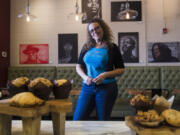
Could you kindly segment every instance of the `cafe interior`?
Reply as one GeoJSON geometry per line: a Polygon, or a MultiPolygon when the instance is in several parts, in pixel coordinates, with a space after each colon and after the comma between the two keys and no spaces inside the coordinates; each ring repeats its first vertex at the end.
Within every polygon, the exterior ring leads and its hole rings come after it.
{"type": "MultiPolygon", "coordinates": [[[[0,3],[0,86],[0,134],[3,135],[180,135],[180,9],[180,0],[1,0],[0,3]],[[88,22],[94,18],[100,18],[108,25],[112,32],[113,38],[113,42],[120,53],[124,64],[124,71],[119,75],[115,75],[115,80],[117,84],[118,92],[109,118],[104,120],[100,120],[96,106],[86,119],[73,120],[74,113],[77,105],[78,99],[82,93],[81,89],[83,80],[77,71],[77,63],[82,49],[88,38],[88,22]]],[[[94,28],[93,32],[97,32],[98,28],[94,28]]]]}

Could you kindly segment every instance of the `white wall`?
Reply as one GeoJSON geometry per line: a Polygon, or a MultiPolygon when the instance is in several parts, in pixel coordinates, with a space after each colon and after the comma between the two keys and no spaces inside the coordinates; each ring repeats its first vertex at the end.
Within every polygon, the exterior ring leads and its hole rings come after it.
{"type": "MultiPolygon", "coordinates": [[[[78,54],[82,46],[86,39],[86,30],[87,24],[82,24],[81,22],[77,22],[71,18],[69,19],[67,18],[68,14],[74,11],[75,0],[30,0],[31,13],[38,17],[38,21],[28,23],[25,21],[17,18],[18,13],[25,13],[25,9],[27,1],[25,0],[11,0],[11,45],[10,49],[11,61],[10,60],[11,66],[30,66],[26,65],[19,64],[19,44],[37,43],[42,44],[49,44],[49,58],[50,64],[43,64],[42,66],[54,65],[55,66],[61,66],[61,64],[58,64],[58,33],[78,33],[78,54]]],[[[150,64],[147,63],[147,42],[166,41],[180,41],[180,8],[180,0],[164,0],[164,10],[168,33],[164,35],[162,33],[162,29],[164,25],[163,12],[163,8],[162,0],[142,0],[143,9],[142,10],[143,18],[141,22],[110,22],[110,6],[111,1],[121,1],[119,0],[102,0],[102,17],[109,25],[111,27],[114,34],[116,45],[118,42],[118,32],[139,32],[139,54],[140,62],[135,64],[126,64],[126,66],[138,66],[153,65],[152,63],[150,64]]],[[[171,63],[171,65],[180,65],[175,63],[171,63]]],[[[79,0],[79,4],[81,8],[81,0],[79,0]]],[[[170,65],[168,64],[160,64],[163,65],[170,65]]]]}

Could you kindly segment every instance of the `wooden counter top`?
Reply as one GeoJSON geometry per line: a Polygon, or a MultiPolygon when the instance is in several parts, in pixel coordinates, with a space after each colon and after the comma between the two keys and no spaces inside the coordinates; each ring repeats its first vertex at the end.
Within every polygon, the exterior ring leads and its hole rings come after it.
{"type": "Polygon", "coordinates": [[[9,103],[10,99],[6,99],[4,100],[0,100],[0,131],[1,135],[10,135],[11,133],[11,124],[12,116],[18,116],[22,117],[23,129],[23,135],[38,135],[40,134],[40,130],[41,116],[47,113],[51,112],[53,124],[53,127],[54,135],[64,135],[65,133],[65,120],[66,112],[71,112],[72,110],[72,103],[70,99],[64,99],[52,100],[46,101],[44,105],[33,107],[29,107],[27,108],[10,106],[9,103]]]}
{"type": "Polygon", "coordinates": [[[167,125],[163,125],[156,127],[145,127],[140,125],[134,121],[132,116],[127,116],[126,118],[125,116],[125,121],[126,125],[130,127],[131,129],[135,130],[137,134],[142,135],[180,135],[180,128],[176,127],[174,127],[167,125]]]}
{"type": "Polygon", "coordinates": [[[25,108],[10,106],[9,103],[9,99],[4,99],[6,100],[1,100],[0,103],[0,108],[4,108],[2,109],[0,109],[0,114],[12,115],[16,116],[25,117],[34,117],[48,113],[50,110],[49,111],[49,106],[47,104],[40,106],[35,107],[25,108]]]}
{"type": "Polygon", "coordinates": [[[9,103],[9,99],[4,99],[6,100],[0,100],[0,108],[4,108],[2,109],[0,109],[0,114],[13,115],[23,117],[34,117],[36,116],[45,114],[49,112],[71,112],[72,110],[72,101],[71,103],[70,99],[66,99],[52,100],[46,101],[46,103],[45,104],[41,106],[31,107],[26,108],[10,106],[9,103]]]}

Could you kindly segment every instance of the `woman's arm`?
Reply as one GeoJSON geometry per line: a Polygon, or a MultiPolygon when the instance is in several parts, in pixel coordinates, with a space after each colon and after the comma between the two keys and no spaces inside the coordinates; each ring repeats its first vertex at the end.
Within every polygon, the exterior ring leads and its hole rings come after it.
{"type": "Polygon", "coordinates": [[[123,68],[118,68],[111,71],[105,72],[103,74],[105,78],[111,77],[115,77],[120,75],[126,70],[123,68]]]}
{"type": "Polygon", "coordinates": [[[115,69],[111,71],[109,71],[102,73],[99,75],[94,79],[93,78],[93,82],[96,82],[94,83],[99,84],[103,82],[105,78],[113,77],[121,75],[121,74],[125,71],[124,68],[118,68],[116,69],[115,69]]]}
{"type": "Polygon", "coordinates": [[[85,82],[88,86],[89,85],[92,83],[93,78],[90,77],[86,75],[85,71],[83,66],[79,64],[76,64],[76,71],[85,82]]]}

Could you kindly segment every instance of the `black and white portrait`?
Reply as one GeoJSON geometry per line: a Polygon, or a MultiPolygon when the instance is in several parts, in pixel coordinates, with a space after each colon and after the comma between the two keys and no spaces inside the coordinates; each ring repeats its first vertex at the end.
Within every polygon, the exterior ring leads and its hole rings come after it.
{"type": "Polygon", "coordinates": [[[141,1],[127,1],[129,2],[124,1],[122,2],[111,2],[111,21],[141,21],[142,19],[142,8],[141,8],[142,6],[141,1]],[[122,16],[122,12],[126,10],[130,10],[128,11],[132,13],[132,15],[136,13],[137,13],[137,17],[133,17],[128,19],[126,19],[122,16]],[[133,11],[133,12],[130,11],[134,10],[133,11]]]}
{"type": "Polygon", "coordinates": [[[64,64],[71,63],[76,63],[78,58],[78,35],[76,34],[58,34],[58,58],[59,58],[58,62],[59,64],[63,64],[64,62],[64,64]]]}
{"type": "Polygon", "coordinates": [[[148,44],[148,62],[150,63],[159,62],[157,63],[170,62],[179,62],[179,42],[151,42],[149,43],[148,44]]]}
{"type": "Polygon", "coordinates": [[[138,32],[131,32],[129,33],[118,33],[118,46],[122,55],[123,59],[125,63],[138,63],[139,61],[139,50],[138,52],[139,46],[139,37],[138,32]]]}
{"type": "Polygon", "coordinates": [[[84,14],[82,18],[82,23],[88,23],[91,19],[96,18],[100,18],[102,17],[102,13],[101,0],[82,0],[82,11],[84,14]]]}

